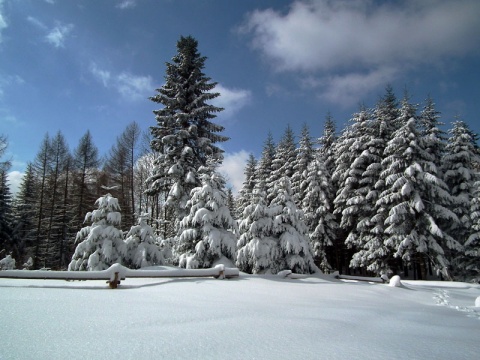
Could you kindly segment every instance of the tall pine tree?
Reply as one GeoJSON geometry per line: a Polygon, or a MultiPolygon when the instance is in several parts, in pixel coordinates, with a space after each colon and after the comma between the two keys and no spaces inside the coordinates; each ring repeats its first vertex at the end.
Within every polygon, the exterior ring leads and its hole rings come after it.
{"type": "Polygon", "coordinates": [[[220,134],[225,128],[212,122],[218,112],[224,110],[207,103],[220,95],[212,91],[217,84],[203,73],[206,57],[201,56],[198,50],[198,42],[192,36],[182,37],[177,43],[177,54],[173,57],[172,62],[166,64],[165,84],[150,98],[153,102],[163,105],[162,109],[154,111],[156,118],[157,125],[150,128],[153,138],[151,145],[152,150],[159,154],[155,162],[155,174],[148,179],[150,195],[164,191],[168,192],[166,204],[174,209],[177,223],[186,215],[186,206],[190,192],[193,188],[200,185],[198,170],[201,166],[205,166],[208,157],[219,163],[223,160],[223,151],[216,145],[229,139],[220,134]]]}

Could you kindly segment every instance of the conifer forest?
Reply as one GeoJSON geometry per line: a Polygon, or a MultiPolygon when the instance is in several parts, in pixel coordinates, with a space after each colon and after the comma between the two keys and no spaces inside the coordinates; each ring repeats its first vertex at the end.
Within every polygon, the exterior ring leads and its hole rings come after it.
{"type": "Polygon", "coordinates": [[[390,86],[372,107],[362,106],[348,119],[334,119],[327,113],[323,133],[312,135],[306,122],[298,135],[288,126],[279,140],[267,134],[259,158],[251,154],[244,170],[244,183],[238,194],[234,194],[218,169],[223,160],[222,144],[229,140],[214,119],[223,109],[210,104],[219,95],[215,90],[216,82],[203,73],[207,58],[199,53],[196,39],[189,36],[178,39],[175,56],[166,64],[164,85],[151,92],[153,114],[149,131],[143,134],[136,122],[128,125],[107,154],[101,156],[87,128],[77,144],[67,144],[61,132],[45,135],[36,156],[27,166],[18,193],[12,194],[7,178],[10,164],[5,154],[10,140],[0,134],[0,260],[0,268],[15,268],[69,270],[102,270],[117,262],[134,269],[159,264],[170,264],[186,268],[206,268],[225,260],[244,272],[256,274],[275,273],[288,269],[296,273],[333,272],[378,276],[400,274],[402,278],[480,281],[480,150],[477,136],[462,119],[443,119],[433,99],[428,97],[422,104],[412,103],[407,92],[398,97],[390,86]],[[339,129],[337,123],[347,124],[339,129]]]}

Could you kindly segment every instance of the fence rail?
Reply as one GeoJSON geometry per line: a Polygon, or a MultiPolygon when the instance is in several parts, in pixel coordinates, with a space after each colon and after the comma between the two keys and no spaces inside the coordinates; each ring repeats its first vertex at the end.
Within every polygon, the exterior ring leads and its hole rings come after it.
{"type": "Polygon", "coordinates": [[[101,271],[59,271],[25,270],[6,270],[0,271],[0,278],[35,279],[41,279],[64,280],[68,281],[73,280],[106,280],[111,288],[117,288],[121,280],[128,278],[170,278],[193,277],[211,277],[223,279],[226,278],[239,277],[239,270],[236,268],[227,268],[223,265],[218,265],[212,268],[204,269],[185,269],[163,270],[134,270],[126,268],[119,264],[114,264],[108,269],[101,271]]]}

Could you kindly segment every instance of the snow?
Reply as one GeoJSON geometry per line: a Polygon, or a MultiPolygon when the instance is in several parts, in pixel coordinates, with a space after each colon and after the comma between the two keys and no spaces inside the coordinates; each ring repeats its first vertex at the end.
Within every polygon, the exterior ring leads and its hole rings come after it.
{"type": "Polygon", "coordinates": [[[238,278],[222,280],[207,278],[156,278],[146,279],[128,278],[115,290],[109,289],[103,280],[66,282],[54,280],[0,279],[0,339],[0,359],[147,359],[453,359],[478,359],[478,332],[480,325],[480,310],[474,306],[480,295],[480,285],[464,283],[402,280],[404,287],[391,287],[386,284],[337,280],[330,276],[303,276],[299,279],[241,274],[238,278]]]}
{"type": "Polygon", "coordinates": [[[402,287],[402,283],[400,277],[397,275],[396,275],[392,277],[389,282],[389,286],[394,287],[402,287]]]}

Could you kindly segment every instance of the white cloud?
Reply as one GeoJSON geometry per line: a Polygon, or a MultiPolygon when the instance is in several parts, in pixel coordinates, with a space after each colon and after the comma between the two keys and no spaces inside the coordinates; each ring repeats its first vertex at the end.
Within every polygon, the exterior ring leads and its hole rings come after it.
{"type": "Polygon", "coordinates": [[[377,89],[384,86],[397,76],[398,70],[394,68],[383,67],[366,73],[348,73],[344,75],[336,75],[324,78],[317,82],[317,85],[321,86],[320,93],[320,97],[330,102],[341,106],[348,107],[354,105],[359,104],[372,89],[377,89]]]}
{"type": "Polygon", "coordinates": [[[344,0],[332,1],[295,1],[286,14],[271,10],[256,11],[250,14],[242,30],[253,35],[252,45],[274,64],[277,70],[308,71],[343,69],[347,67],[365,67],[394,66],[404,63],[429,63],[438,61],[445,57],[461,56],[474,51],[478,51],[480,27],[480,2],[476,0],[462,0],[454,1],[444,0],[387,2],[381,5],[369,0],[360,0],[355,2],[344,0]]]}
{"type": "Polygon", "coordinates": [[[251,92],[249,90],[239,89],[232,88],[232,89],[226,87],[220,84],[219,83],[213,91],[220,93],[220,96],[212,100],[211,103],[216,106],[224,108],[225,110],[221,112],[222,118],[230,119],[243,108],[250,103],[252,96],[251,92]]]}
{"type": "Polygon", "coordinates": [[[108,87],[111,77],[111,75],[109,71],[105,70],[99,68],[96,63],[92,62],[90,66],[90,71],[95,78],[99,81],[106,87],[108,87]]]}
{"type": "Polygon", "coordinates": [[[27,18],[27,22],[28,21],[36,27],[44,31],[47,31],[48,29],[48,27],[42,22],[38,19],[32,16],[28,16],[27,18]]]}
{"type": "Polygon", "coordinates": [[[243,150],[233,153],[224,153],[224,159],[223,164],[220,166],[219,171],[226,176],[227,181],[230,186],[232,186],[232,191],[234,195],[237,195],[243,184],[244,178],[244,172],[245,168],[249,155],[248,151],[243,150]]]}
{"type": "Polygon", "coordinates": [[[123,10],[126,9],[132,8],[136,6],[136,1],[134,0],[122,0],[121,2],[116,5],[116,7],[123,10]]]}
{"type": "Polygon", "coordinates": [[[19,171],[12,171],[7,174],[7,179],[11,193],[14,195],[18,192],[24,175],[25,174],[19,171]]]}
{"type": "Polygon", "coordinates": [[[152,78],[149,76],[138,76],[128,73],[123,72],[116,77],[117,86],[116,87],[120,93],[124,98],[134,100],[147,98],[149,93],[150,95],[155,89],[152,78]]]}
{"type": "Polygon", "coordinates": [[[118,74],[114,74],[110,71],[100,68],[96,63],[92,62],[89,69],[94,78],[98,81],[101,82],[104,87],[118,91],[123,98],[127,100],[132,100],[145,99],[151,94],[152,94],[155,88],[151,76],[139,76],[126,72],[122,72],[118,74]]]}
{"type": "Polygon", "coordinates": [[[0,44],[2,41],[2,32],[8,25],[5,17],[3,13],[3,0],[0,0],[0,44]]]}
{"type": "Polygon", "coordinates": [[[68,24],[64,25],[60,23],[56,23],[58,24],[52,29],[49,32],[45,37],[47,42],[51,44],[56,48],[63,47],[66,40],[66,38],[73,29],[74,28],[73,24],[68,24]]]}

